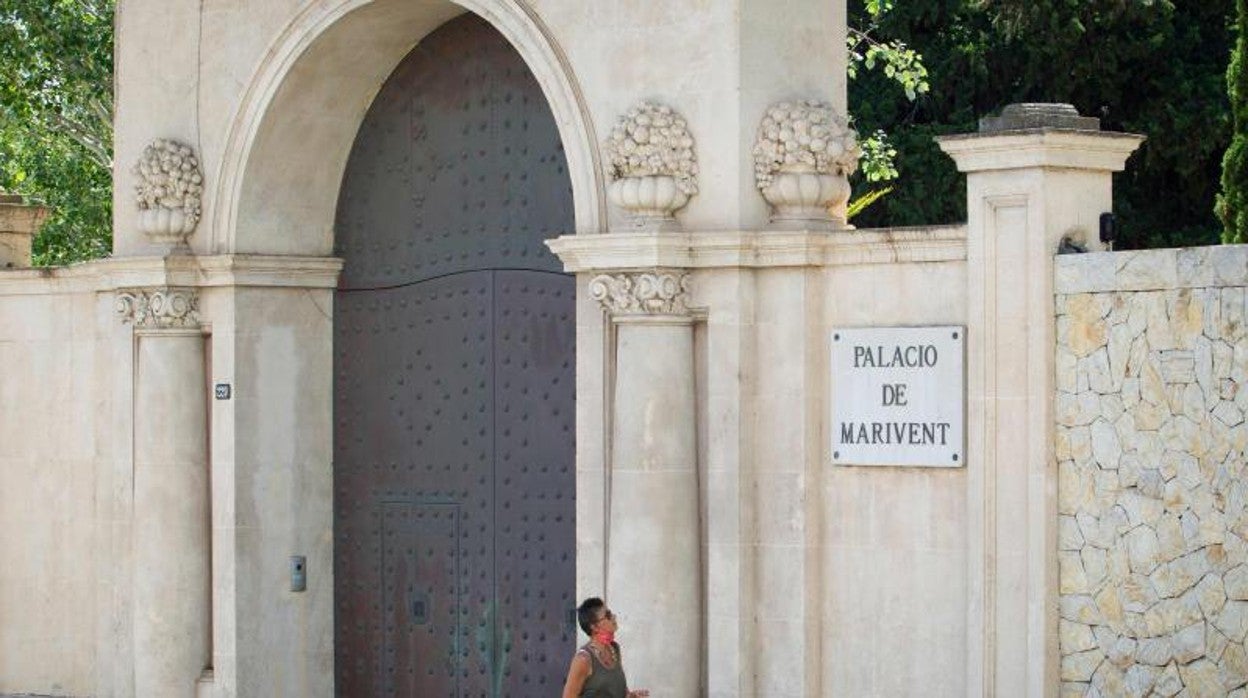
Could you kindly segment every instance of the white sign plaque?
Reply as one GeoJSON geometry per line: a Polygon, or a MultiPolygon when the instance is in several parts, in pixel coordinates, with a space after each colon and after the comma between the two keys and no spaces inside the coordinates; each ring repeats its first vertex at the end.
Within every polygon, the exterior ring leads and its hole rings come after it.
{"type": "Polygon", "coordinates": [[[965,328],[958,326],[934,326],[930,327],[886,327],[833,329],[831,339],[831,396],[833,413],[830,442],[833,465],[881,465],[955,467],[964,466],[964,355],[965,328]]]}

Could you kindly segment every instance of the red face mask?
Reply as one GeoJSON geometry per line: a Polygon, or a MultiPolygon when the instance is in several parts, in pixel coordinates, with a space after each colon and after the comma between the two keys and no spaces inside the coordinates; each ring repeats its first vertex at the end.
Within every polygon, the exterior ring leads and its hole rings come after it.
{"type": "Polygon", "coordinates": [[[609,646],[614,642],[615,631],[610,631],[601,630],[594,632],[593,639],[601,644],[609,646]]]}

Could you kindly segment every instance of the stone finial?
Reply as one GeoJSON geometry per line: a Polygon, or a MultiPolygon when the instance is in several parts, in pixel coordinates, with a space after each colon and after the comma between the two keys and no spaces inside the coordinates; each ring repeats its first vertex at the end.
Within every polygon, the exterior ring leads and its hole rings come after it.
{"type": "Polygon", "coordinates": [[[23,196],[0,193],[0,268],[27,268],[31,266],[32,239],[51,212],[47,207],[24,204],[23,196]]]}
{"type": "Polygon", "coordinates": [[[655,270],[651,271],[599,275],[591,280],[589,286],[589,294],[613,315],[628,316],[686,315],[687,311],[688,274],[680,270],[655,270]]]}
{"type": "Polygon", "coordinates": [[[147,146],[133,170],[140,180],[136,186],[136,203],[139,209],[139,227],[154,243],[175,246],[184,245],[187,237],[193,232],[201,216],[203,177],[198,161],[191,147],[170,139],[157,139],[147,146]]]}
{"type": "Polygon", "coordinates": [[[116,311],[124,323],[133,324],[136,328],[155,329],[193,328],[199,325],[199,296],[196,289],[163,287],[159,288],[127,289],[118,291],[116,298],[116,311]]]}
{"type": "Polygon", "coordinates": [[[698,172],[694,143],[684,118],[668,106],[644,102],[629,111],[619,120],[605,146],[611,181],[608,193],[612,202],[629,213],[636,229],[668,230],[679,229],[673,214],[685,206],[698,189],[696,177],[698,172]]]}
{"type": "Polygon", "coordinates": [[[769,108],[760,124],[753,151],[757,187],[772,208],[771,222],[785,228],[839,229],[848,227],[845,212],[850,193],[848,176],[856,171],[861,153],[856,134],[849,126],[847,120],[826,103],[814,101],[779,102],[769,108]]]}
{"type": "Polygon", "coordinates": [[[1100,118],[1081,116],[1073,105],[1062,103],[1016,103],[1005,106],[1000,115],[980,118],[979,132],[984,133],[1038,129],[1058,129],[1088,131],[1100,131],[1100,118]]]}

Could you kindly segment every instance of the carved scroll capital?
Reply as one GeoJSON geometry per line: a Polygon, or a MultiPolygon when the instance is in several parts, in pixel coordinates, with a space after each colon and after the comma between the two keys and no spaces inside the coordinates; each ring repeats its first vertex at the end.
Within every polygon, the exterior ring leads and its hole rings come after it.
{"type": "Polygon", "coordinates": [[[194,288],[159,288],[125,289],[117,292],[115,310],[124,323],[132,324],[137,328],[150,329],[194,328],[199,326],[199,294],[194,288]]]}
{"type": "Polygon", "coordinates": [[[689,274],[682,270],[655,270],[640,272],[626,272],[596,276],[589,283],[589,294],[612,314],[619,316],[682,316],[688,314],[687,302],[689,281],[689,274]]]}

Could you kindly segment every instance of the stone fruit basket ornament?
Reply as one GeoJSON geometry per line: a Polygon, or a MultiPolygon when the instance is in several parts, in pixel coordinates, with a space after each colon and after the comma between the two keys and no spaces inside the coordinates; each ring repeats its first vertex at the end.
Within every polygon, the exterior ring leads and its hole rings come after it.
{"type": "Polygon", "coordinates": [[[641,230],[674,230],[680,228],[673,214],[687,204],[691,196],[697,193],[697,168],[693,139],[688,130],[686,120],[669,107],[646,102],[632,109],[619,120],[605,146],[611,180],[608,191],[610,201],[629,213],[635,228],[641,230]]]}
{"type": "Polygon", "coordinates": [[[756,185],[772,209],[771,221],[778,227],[792,229],[849,229],[845,213],[850,194],[848,176],[856,171],[861,153],[856,134],[829,104],[814,101],[779,102],[768,109],[760,125],[754,149],[756,185]]]}
{"type": "Polygon", "coordinates": [[[147,146],[132,171],[140,178],[136,188],[136,200],[139,210],[139,228],[155,243],[176,246],[184,245],[186,239],[200,220],[203,178],[198,161],[190,147],[170,139],[157,139],[147,146]]]}

